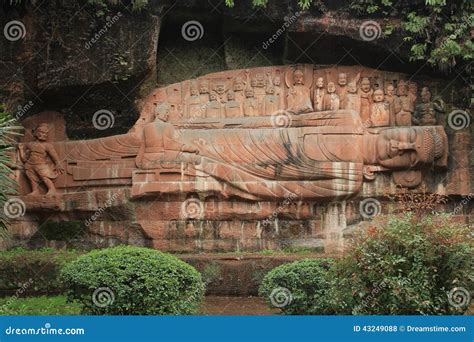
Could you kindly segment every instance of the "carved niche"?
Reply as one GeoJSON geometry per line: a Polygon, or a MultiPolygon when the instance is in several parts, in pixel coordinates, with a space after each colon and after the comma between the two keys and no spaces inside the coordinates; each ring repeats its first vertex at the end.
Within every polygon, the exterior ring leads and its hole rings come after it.
{"type": "Polygon", "coordinates": [[[23,184],[22,194],[38,194],[40,188],[54,181],[54,190],[48,185],[50,195],[56,188],[58,193],[85,192],[116,187],[131,189],[131,199],[149,196],[199,193],[224,199],[232,197],[253,201],[276,200],[292,196],[307,200],[328,201],[356,196],[365,182],[373,181],[378,173],[390,174],[396,184],[407,187],[417,187],[428,172],[447,169],[448,143],[444,128],[436,125],[433,115],[435,108],[424,87],[419,105],[403,79],[396,84],[378,71],[353,67],[318,69],[310,65],[294,65],[219,72],[157,89],[144,101],[140,117],[130,133],[98,139],[42,143],[40,133],[36,141],[27,146],[29,156],[20,148],[19,168],[27,174],[31,182],[23,184]]]}

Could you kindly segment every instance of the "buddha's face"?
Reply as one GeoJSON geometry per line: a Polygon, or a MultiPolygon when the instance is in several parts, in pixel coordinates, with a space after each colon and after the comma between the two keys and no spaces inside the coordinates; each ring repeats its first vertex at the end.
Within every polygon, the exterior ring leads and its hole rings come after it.
{"type": "Polygon", "coordinates": [[[369,92],[371,88],[370,80],[366,78],[364,78],[361,82],[361,90],[365,92],[369,92]]]}
{"type": "Polygon", "coordinates": [[[319,79],[318,77],[316,84],[318,88],[323,88],[324,86],[324,81],[322,77],[320,77],[319,79]]]}
{"type": "Polygon", "coordinates": [[[386,95],[391,97],[394,96],[395,90],[394,86],[392,85],[388,85],[386,88],[386,95]]]}
{"type": "Polygon", "coordinates": [[[335,91],[335,84],[333,82],[329,82],[328,84],[328,88],[327,89],[328,93],[334,93],[335,91]]]}
{"type": "Polygon", "coordinates": [[[340,73],[338,76],[338,84],[341,86],[345,86],[347,83],[347,75],[344,73],[340,73]]]}
{"type": "Polygon", "coordinates": [[[374,92],[373,97],[374,102],[383,102],[384,100],[384,95],[383,91],[378,89],[374,92]]]}
{"type": "Polygon", "coordinates": [[[304,83],[303,73],[301,71],[297,70],[294,73],[294,84],[303,85],[304,83]]]}
{"type": "Polygon", "coordinates": [[[429,128],[417,127],[401,128],[388,129],[381,132],[377,140],[377,148],[378,162],[383,166],[390,169],[405,169],[403,168],[419,169],[434,162],[436,157],[435,152],[436,149],[445,149],[447,146],[440,146],[443,141],[435,131],[429,128]]]}

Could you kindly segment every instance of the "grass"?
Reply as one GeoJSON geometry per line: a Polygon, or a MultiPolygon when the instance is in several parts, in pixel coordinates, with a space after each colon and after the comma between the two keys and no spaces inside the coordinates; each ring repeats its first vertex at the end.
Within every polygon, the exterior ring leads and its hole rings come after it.
{"type": "Polygon", "coordinates": [[[80,306],[76,304],[67,303],[66,296],[41,296],[39,297],[34,297],[20,298],[12,297],[0,298],[0,315],[80,315],[80,306]]]}

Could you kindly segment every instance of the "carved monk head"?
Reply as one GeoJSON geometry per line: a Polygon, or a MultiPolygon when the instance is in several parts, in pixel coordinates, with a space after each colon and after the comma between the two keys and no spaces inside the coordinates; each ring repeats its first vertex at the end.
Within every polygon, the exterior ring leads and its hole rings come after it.
{"type": "Polygon", "coordinates": [[[262,73],[257,73],[255,79],[256,80],[255,87],[259,87],[261,88],[265,87],[266,83],[265,79],[265,75],[262,73]]]}
{"type": "Polygon", "coordinates": [[[360,87],[363,92],[369,92],[371,88],[371,83],[369,79],[370,78],[364,77],[361,81],[360,87]]]}
{"type": "Polygon", "coordinates": [[[378,89],[374,91],[373,96],[373,101],[376,102],[383,102],[384,100],[384,92],[380,89],[378,89]]]}
{"type": "Polygon", "coordinates": [[[335,86],[334,82],[329,82],[327,88],[328,93],[334,93],[336,89],[335,86]]]}
{"type": "Polygon", "coordinates": [[[200,86],[199,91],[201,94],[205,94],[209,93],[209,84],[207,80],[203,80],[200,82],[200,86]]]}
{"type": "Polygon", "coordinates": [[[49,128],[47,124],[46,123],[42,123],[38,125],[34,131],[34,135],[38,141],[46,141],[48,137],[49,132],[49,128]]]}
{"type": "Polygon", "coordinates": [[[357,84],[354,82],[350,82],[347,89],[348,93],[355,94],[357,91],[357,84]]]}
{"type": "Polygon", "coordinates": [[[218,96],[216,92],[215,91],[211,91],[210,94],[210,101],[218,101],[218,96]]]}
{"type": "Polygon", "coordinates": [[[304,83],[304,75],[302,71],[298,69],[296,71],[295,69],[293,76],[294,74],[294,84],[303,85],[304,83]]]}
{"type": "Polygon", "coordinates": [[[249,87],[245,89],[245,95],[247,98],[251,98],[254,97],[254,92],[253,88],[249,87]]]}
{"type": "Polygon", "coordinates": [[[341,86],[345,86],[347,83],[347,75],[344,73],[339,73],[338,78],[338,84],[341,86]]]}
{"type": "Polygon", "coordinates": [[[406,127],[400,128],[387,129],[381,132],[377,140],[377,158],[380,165],[390,169],[401,169],[405,168],[420,169],[431,165],[443,156],[447,148],[446,137],[441,134],[433,127],[406,127]]]}
{"type": "Polygon", "coordinates": [[[235,94],[235,92],[231,90],[227,93],[227,97],[228,101],[234,101],[236,97],[235,94]]]}
{"type": "Polygon", "coordinates": [[[395,94],[395,87],[391,84],[389,84],[386,88],[385,90],[385,94],[390,97],[394,96],[395,94]]]}
{"type": "Polygon", "coordinates": [[[407,83],[403,80],[400,80],[397,86],[397,95],[400,96],[406,96],[408,91],[407,83]]]}
{"type": "Polygon", "coordinates": [[[273,84],[276,86],[280,86],[281,82],[281,78],[278,74],[277,77],[276,75],[273,81],[273,84]]]}
{"type": "Polygon", "coordinates": [[[317,77],[316,86],[319,88],[324,88],[324,79],[321,77],[319,77],[318,79],[317,77]]]}
{"type": "Polygon", "coordinates": [[[421,101],[424,103],[429,103],[431,99],[431,94],[428,87],[423,87],[421,93],[421,101]]]}
{"type": "Polygon", "coordinates": [[[234,91],[240,91],[244,90],[244,87],[245,85],[242,77],[238,76],[235,78],[234,85],[234,91]]]}
{"type": "Polygon", "coordinates": [[[220,81],[214,85],[213,90],[219,94],[220,95],[224,94],[224,93],[226,89],[224,82],[220,81]]]}
{"type": "Polygon", "coordinates": [[[168,121],[171,109],[170,105],[166,102],[158,104],[157,104],[155,108],[155,120],[160,120],[164,122],[168,121]]]}
{"type": "Polygon", "coordinates": [[[418,87],[416,82],[410,82],[412,81],[408,82],[408,92],[415,95],[417,94],[418,87]]]}

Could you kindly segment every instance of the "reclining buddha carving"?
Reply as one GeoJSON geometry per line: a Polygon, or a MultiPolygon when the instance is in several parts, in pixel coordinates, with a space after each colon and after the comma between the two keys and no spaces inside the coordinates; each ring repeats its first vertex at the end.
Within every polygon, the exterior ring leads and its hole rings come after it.
{"type": "MultiPolygon", "coordinates": [[[[426,172],[445,169],[447,165],[448,142],[443,126],[414,126],[420,123],[436,123],[432,120],[413,120],[410,110],[416,107],[416,98],[407,95],[405,82],[397,75],[391,74],[384,75],[377,71],[352,67],[329,69],[318,69],[310,65],[259,68],[221,72],[157,89],[145,100],[139,119],[133,128],[126,134],[91,140],[54,142],[54,149],[66,167],[66,171],[55,178],[58,192],[84,191],[86,187],[130,187],[132,198],[170,194],[202,193],[226,198],[235,197],[248,200],[276,200],[297,194],[300,198],[317,201],[326,201],[354,196],[360,192],[364,181],[373,181],[378,173],[390,174],[396,184],[407,187],[419,187],[426,172]],[[397,86],[400,81],[401,99],[393,93],[397,86]]],[[[420,117],[427,117],[428,105],[419,105],[420,117]]],[[[429,103],[424,95],[423,103],[429,103]]]]}

